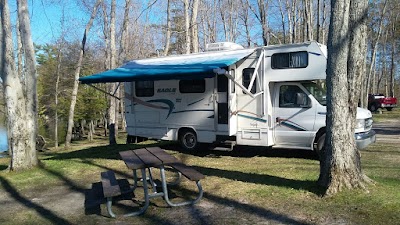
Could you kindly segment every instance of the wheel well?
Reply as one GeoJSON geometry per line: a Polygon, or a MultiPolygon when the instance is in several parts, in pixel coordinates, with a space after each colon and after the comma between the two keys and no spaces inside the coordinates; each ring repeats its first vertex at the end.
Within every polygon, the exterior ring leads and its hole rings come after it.
{"type": "Polygon", "coordinates": [[[315,136],[315,138],[313,143],[316,144],[317,144],[319,138],[325,133],[326,133],[326,127],[323,127],[319,129],[315,136]]]}
{"type": "Polygon", "coordinates": [[[179,129],[178,132],[178,139],[180,139],[181,135],[186,131],[192,131],[196,136],[197,138],[197,134],[196,132],[193,128],[187,127],[183,127],[179,129]]]}

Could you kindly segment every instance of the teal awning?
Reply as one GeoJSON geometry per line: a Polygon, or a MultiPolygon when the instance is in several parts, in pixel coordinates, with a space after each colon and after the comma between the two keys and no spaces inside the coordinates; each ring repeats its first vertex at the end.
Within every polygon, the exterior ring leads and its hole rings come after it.
{"type": "Polygon", "coordinates": [[[84,84],[96,83],[119,82],[127,82],[141,80],[162,80],[185,79],[196,79],[209,78],[215,76],[214,69],[223,68],[231,65],[253,53],[255,49],[242,49],[244,50],[223,51],[192,54],[146,59],[131,61],[118,68],[100,73],[79,78],[79,81],[84,84]]]}

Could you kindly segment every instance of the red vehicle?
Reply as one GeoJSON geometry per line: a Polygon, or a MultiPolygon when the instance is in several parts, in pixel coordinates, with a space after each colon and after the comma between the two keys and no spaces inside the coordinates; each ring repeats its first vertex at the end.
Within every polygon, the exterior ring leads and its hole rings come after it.
{"type": "Polygon", "coordinates": [[[380,108],[385,108],[389,111],[390,111],[395,107],[397,106],[397,99],[394,97],[386,97],[382,94],[369,94],[368,97],[368,109],[372,112],[374,112],[380,108]]]}

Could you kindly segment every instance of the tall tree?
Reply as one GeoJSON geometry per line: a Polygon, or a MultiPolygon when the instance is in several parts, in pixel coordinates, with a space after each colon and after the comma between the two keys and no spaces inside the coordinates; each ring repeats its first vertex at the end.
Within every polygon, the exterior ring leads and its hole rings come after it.
{"type": "Polygon", "coordinates": [[[1,62],[0,71],[3,82],[3,86],[7,109],[7,115],[9,146],[11,150],[11,157],[10,170],[16,171],[31,168],[36,166],[38,162],[36,151],[37,117],[37,113],[36,76],[36,64],[32,39],[31,38],[30,23],[27,2],[23,0],[17,2],[19,26],[21,34],[22,47],[24,54],[25,69],[24,80],[22,74],[18,74],[15,66],[14,53],[9,8],[7,0],[0,0],[1,33],[1,62]]]}
{"type": "MultiPolygon", "coordinates": [[[[117,112],[118,106],[117,108],[118,103],[116,98],[110,96],[109,99],[108,117],[109,137],[109,144],[116,144],[116,137],[118,133],[118,129],[117,112]]],[[[116,20],[115,16],[116,12],[116,0],[111,0],[110,26],[110,46],[109,44],[110,49],[109,54],[110,52],[110,69],[116,68],[116,40],[115,42],[116,37],[115,26],[116,20]]],[[[114,83],[110,83],[109,86],[110,93],[115,95],[119,93],[117,85],[114,83]]]]}
{"type": "Polygon", "coordinates": [[[319,184],[326,188],[326,195],[332,195],[340,191],[344,188],[364,188],[366,184],[371,180],[363,174],[361,168],[360,153],[356,147],[354,133],[358,100],[359,99],[360,85],[365,70],[366,36],[366,25],[368,0],[354,0],[350,1],[342,0],[332,0],[331,22],[329,28],[328,45],[327,78],[327,130],[325,150],[322,154],[319,184]]]}
{"type": "Polygon", "coordinates": [[[68,122],[67,133],[66,137],[65,146],[66,149],[70,148],[70,145],[72,137],[72,129],[74,125],[74,115],[76,102],[78,91],[79,83],[78,79],[79,79],[83,59],[85,51],[86,40],[94,19],[97,13],[98,8],[102,1],[103,0],[97,0],[93,8],[90,19],[86,25],[83,36],[79,53],[79,57],[77,62],[76,64],[74,76],[75,77],[73,89],[71,97],[71,102],[69,111],[68,122]]]}

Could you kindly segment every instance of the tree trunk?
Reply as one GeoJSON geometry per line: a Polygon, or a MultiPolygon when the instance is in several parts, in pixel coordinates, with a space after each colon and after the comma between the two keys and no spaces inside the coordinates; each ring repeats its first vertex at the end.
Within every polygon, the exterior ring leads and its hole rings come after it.
{"type": "MultiPolygon", "coordinates": [[[[112,97],[109,97],[109,102],[108,119],[108,126],[110,130],[109,135],[109,144],[112,145],[116,144],[116,138],[118,126],[117,121],[116,108],[117,110],[117,102],[116,98],[112,97]]],[[[116,68],[116,63],[115,58],[116,54],[115,39],[115,23],[116,0],[112,0],[111,6],[110,21],[110,69],[116,68]]],[[[118,94],[117,85],[113,83],[109,85],[110,87],[110,93],[113,94],[118,94]]]]}
{"type": "Polygon", "coordinates": [[[163,55],[166,56],[168,55],[170,46],[171,38],[171,20],[170,16],[171,12],[170,13],[171,4],[171,0],[167,0],[167,24],[166,31],[164,52],[163,55]]]}
{"type": "Polygon", "coordinates": [[[193,0],[192,14],[191,17],[191,30],[191,36],[192,52],[197,53],[199,50],[198,31],[197,18],[198,14],[199,0],[193,0]]]}
{"type": "Polygon", "coordinates": [[[191,44],[190,37],[190,27],[189,10],[189,0],[183,0],[184,6],[184,12],[185,30],[185,53],[188,54],[190,53],[190,48],[191,44]]]}
{"type": "Polygon", "coordinates": [[[322,155],[321,162],[320,175],[318,183],[326,188],[326,195],[330,196],[340,191],[344,188],[364,188],[369,179],[362,173],[361,168],[360,154],[356,147],[354,135],[355,122],[360,85],[362,79],[365,60],[365,53],[367,8],[368,4],[367,0],[349,2],[345,0],[332,0],[331,22],[329,30],[328,43],[328,47],[329,55],[327,63],[327,119],[326,148],[322,155]]]}
{"type": "Polygon", "coordinates": [[[97,10],[102,0],[97,0],[93,8],[90,19],[85,28],[85,29],[81,45],[81,50],[80,48],[79,56],[74,75],[75,78],[72,92],[70,109],[69,110],[68,123],[66,139],[65,144],[65,149],[69,149],[70,147],[71,140],[72,136],[72,129],[74,125],[74,114],[76,102],[78,91],[80,71],[81,70],[84,53],[85,49],[86,39],[92,25],[94,19],[97,13],[97,10]]]}
{"type": "Polygon", "coordinates": [[[124,64],[127,59],[127,51],[129,44],[128,45],[129,38],[128,40],[129,30],[129,23],[130,25],[129,18],[129,11],[131,7],[131,0],[125,0],[125,7],[123,23],[122,28],[121,36],[120,47],[119,60],[120,64],[124,64]]]}
{"type": "Polygon", "coordinates": [[[1,76],[3,83],[4,93],[7,110],[8,141],[11,152],[11,157],[10,170],[16,171],[31,168],[36,166],[38,162],[36,152],[36,127],[34,123],[36,116],[32,117],[32,110],[34,110],[36,105],[32,105],[32,101],[36,95],[31,92],[35,90],[32,85],[36,80],[36,73],[35,64],[35,60],[32,56],[33,49],[30,49],[33,45],[30,38],[30,28],[27,5],[25,1],[18,2],[18,16],[20,21],[21,35],[26,61],[26,79],[29,79],[29,94],[34,95],[25,97],[22,82],[16,71],[14,57],[14,53],[11,26],[10,20],[9,7],[7,1],[0,1],[1,37],[1,54],[0,58],[2,63],[0,69],[1,76]],[[31,140],[33,135],[35,135],[35,140],[31,140]]]}
{"type": "Polygon", "coordinates": [[[54,97],[55,99],[55,111],[54,120],[55,124],[54,131],[54,146],[57,151],[58,148],[58,144],[59,146],[58,139],[58,106],[59,102],[58,101],[59,85],[60,81],[61,65],[62,60],[61,51],[61,43],[58,50],[57,59],[57,67],[56,74],[55,93],[54,97]]]}
{"type": "Polygon", "coordinates": [[[27,117],[25,121],[27,128],[26,132],[30,135],[30,139],[26,143],[28,161],[28,166],[36,166],[38,162],[37,158],[36,149],[36,140],[38,132],[38,123],[37,119],[38,111],[37,101],[38,103],[37,90],[37,80],[36,63],[36,59],[34,47],[31,36],[30,20],[29,15],[28,5],[26,0],[17,1],[18,11],[19,27],[21,34],[21,40],[23,48],[24,53],[25,77],[25,90],[27,113],[27,117]]]}
{"type": "MultiPolygon", "coordinates": [[[[375,69],[374,69],[376,65],[375,63],[376,59],[376,54],[380,37],[382,33],[384,22],[384,17],[386,9],[387,1],[388,0],[385,0],[384,3],[380,18],[380,21],[378,29],[377,36],[375,40],[372,40],[371,60],[371,61],[367,79],[369,81],[367,84],[367,90],[369,90],[369,86],[371,83],[372,81],[372,91],[375,92],[376,92],[376,83],[375,73],[375,69]]],[[[367,96],[364,97],[367,98],[367,96]]]]}

